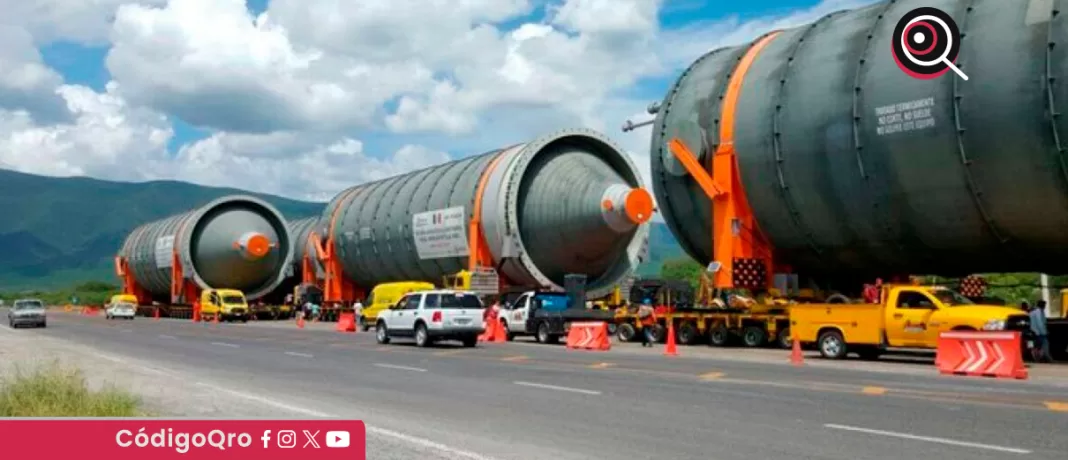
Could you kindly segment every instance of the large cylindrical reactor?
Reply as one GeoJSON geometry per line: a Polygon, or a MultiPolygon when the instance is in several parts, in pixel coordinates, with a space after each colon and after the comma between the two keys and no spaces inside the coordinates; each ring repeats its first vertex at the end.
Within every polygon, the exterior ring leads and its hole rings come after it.
{"type": "Polygon", "coordinates": [[[711,202],[666,145],[673,137],[683,140],[705,168],[710,168],[725,124],[730,124],[740,180],[757,223],[774,247],[776,259],[804,275],[861,277],[892,273],[940,274],[951,275],[998,271],[1068,272],[1068,134],[1068,118],[1058,115],[1068,108],[1068,31],[1063,14],[1054,14],[1054,2],[989,0],[897,0],[830,14],[811,24],[770,34],[747,45],[714,50],[699,58],[681,76],[662,103],[655,122],[651,150],[654,189],[663,217],[686,251],[704,264],[713,260],[711,202]],[[918,7],[935,7],[951,15],[961,32],[957,65],[969,78],[965,80],[952,71],[933,79],[917,79],[900,69],[892,53],[895,28],[906,13],[918,7]],[[736,105],[723,102],[733,78],[741,83],[736,105]]]}
{"type": "MultiPolygon", "coordinates": [[[[120,251],[120,257],[125,258],[129,272],[140,286],[158,300],[175,303],[180,300],[171,298],[172,279],[175,259],[180,264],[179,268],[184,279],[191,281],[201,289],[237,289],[243,291],[248,299],[256,299],[274,290],[284,278],[287,265],[291,263],[292,253],[290,234],[283,216],[269,203],[251,196],[227,196],[215,200],[194,210],[138,226],[127,238],[120,251]]],[[[193,299],[180,299],[191,303],[193,299]]]]}
{"type": "Polygon", "coordinates": [[[316,275],[321,274],[321,263],[317,256],[315,247],[311,237],[312,233],[318,229],[319,217],[310,217],[302,219],[289,221],[288,226],[289,233],[293,240],[292,248],[293,246],[292,270],[287,272],[287,276],[294,276],[300,278],[304,267],[305,258],[307,255],[307,262],[311,263],[311,268],[316,271],[316,275]]]}
{"type": "Polygon", "coordinates": [[[628,155],[603,135],[591,130],[564,130],[536,140],[395,177],[350,188],[329,202],[321,220],[324,235],[331,235],[346,278],[367,290],[382,282],[408,280],[440,282],[443,276],[468,268],[471,253],[485,247],[495,268],[513,284],[561,289],[567,273],[583,273],[588,275],[590,296],[603,295],[635,269],[648,242],[648,222],[654,210],[651,194],[642,187],[641,178],[628,155]],[[477,224],[475,238],[471,235],[473,219],[477,224]]]}

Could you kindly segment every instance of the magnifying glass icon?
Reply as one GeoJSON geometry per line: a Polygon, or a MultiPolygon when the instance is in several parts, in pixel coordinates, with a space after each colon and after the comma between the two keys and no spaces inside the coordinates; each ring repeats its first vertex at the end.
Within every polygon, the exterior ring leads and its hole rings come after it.
{"type": "MultiPolygon", "coordinates": [[[[944,20],[932,15],[921,15],[909,21],[904,27],[905,33],[901,33],[901,50],[906,58],[914,64],[923,67],[930,67],[943,64],[953,71],[966,81],[970,78],[949,59],[949,55],[953,52],[954,46],[953,40],[959,40],[959,37],[955,37],[952,29],[944,20]],[[947,42],[941,55],[935,59],[930,61],[923,61],[913,56],[912,51],[907,42],[909,34],[907,32],[912,29],[913,24],[924,22],[935,36],[933,39],[937,40],[937,33],[930,24],[934,23],[938,25],[944,33],[945,38],[947,42]]],[[[917,33],[915,37],[922,38],[922,34],[917,33]]],[[[932,44],[931,49],[935,48],[932,44]]]]}

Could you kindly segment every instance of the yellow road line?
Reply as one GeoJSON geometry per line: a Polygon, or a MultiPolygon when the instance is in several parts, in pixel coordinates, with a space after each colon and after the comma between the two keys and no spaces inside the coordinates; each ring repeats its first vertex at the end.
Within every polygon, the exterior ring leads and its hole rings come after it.
{"type": "Polygon", "coordinates": [[[720,378],[724,376],[725,374],[721,372],[709,372],[707,373],[702,374],[698,377],[704,380],[715,380],[720,378]]]}
{"type": "Polygon", "coordinates": [[[1049,401],[1045,401],[1044,404],[1046,408],[1052,411],[1061,412],[1068,412],[1068,403],[1064,402],[1049,401]]]}
{"type": "Polygon", "coordinates": [[[517,356],[513,356],[502,358],[501,359],[502,361],[517,362],[525,361],[529,358],[523,355],[515,355],[517,356]]]}
{"type": "Polygon", "coordinates": [[[606,362],[598,362],[600,363],[595,363],[588,366],[590,368],[599,369],[603,369],[615,366],[615,364],[606,362]]]}
{"type": "Polygon", "coordinates": [[[883,395],[887,393],[887,389],[883,387],[871,386],[867,386],[862,389],[862,393],[872,395],[883,395]]]}
{"type": "Polygon", "coordinates": [[[452,350],[447,350],[434,352],[433,354],[439,356],[449,356],[459,354],[464,352],[467,350],[461,349],[456,349],[452,350]]]}

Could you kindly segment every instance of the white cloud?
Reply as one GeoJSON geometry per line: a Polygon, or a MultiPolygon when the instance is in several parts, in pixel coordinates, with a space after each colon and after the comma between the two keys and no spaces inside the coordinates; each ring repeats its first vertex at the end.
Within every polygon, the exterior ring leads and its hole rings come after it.
{"type": "Polygon", "coordinates": [[[62,176],[82,175],[108,179],[126,179],[148,177],[154,174],[152,165],[164,159],[166,145],[172,133],[169,123],[159,114],[143,109],[128,106],[125,101],[113,94],[115,85],[111,84],[105,94],[97,93],[83,86],[61,85],[55,91],[65,100],[71,121],[57,124],[43,124],[35,122],[26,111],[0,111],[0,167],[45,175],[62,176]]]}
{"type": "Polygon", "coordinates": [[[618,129],[627,116],[642,115],[649,99],[634,97],[633,85],[643,78],[672,75],[708,49],[750,40],[768,29],[800,24],[833,10],[871,1],[829,0],[805,12],[744,22],[733,19],[695,24],[681,30],[659,30],[660,0],[560,0],[545,8],[531,0],[405,0],[348,2],[339,0],[272,0],[266,12],[253,18],[242,0],[94,1],[50,0],[50,9],[32,10],[12,0],[0,0],[24,17],[1,29],[17,45],[0,50],[0,163],[3,167],[54,175],[87,175],[123,179],[174,178],[304,198],[327,199],[349,185],[405,172],[450,159],[443,151],[471,154],[534,138],[557,128],[584,126],[603,131],[627,149],[649,185],[649,128],[623,135],[618,129]],[[111,41],[106,65],[115,81],[103,95],[81,86],[64,84],[61,76],[45,66],[33,45],[57,39],[111,41]],[[168,117],[212,130],[211,135],[168,154],[165,147],[173,137],[168,117]],[[395,152],[366,152],[363,140],[373,136],[399,136],[409,144],[395,152]],[[48,121],[46,107],[68,119],[48,121]]]}
{"type": "Polygon", "coordinates": [[[6,24],[23,28],[33,36],[38,43],[66,40],[94,45],[105,43],[111,26],[111,20],[119,5],[136,3],[145,4],[163,4],[167,0],[0,0],[0,25],[6,24]]]}
{"type": "Polygon", "coordinates": [[[415,169],[451,161],[447,154],[418,146],[405,145],[392,155],[382,159],[366,154],[362,142],[348,137],[326,143],[312,136],[295,133],[276,133],[265,135],[231,134],[220,133],[182,148],[178,154],[174,165],[176,177],[222,186],[255,184],[253,189],[260,192],[324,201],[329,200],[341,190],[355,184],[387,178],[415,169]]]}

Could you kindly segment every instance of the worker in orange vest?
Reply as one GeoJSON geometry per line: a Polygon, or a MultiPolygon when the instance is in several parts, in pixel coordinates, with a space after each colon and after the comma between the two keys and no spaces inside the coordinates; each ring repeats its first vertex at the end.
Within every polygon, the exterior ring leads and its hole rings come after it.
{"type": "Polygon", "coordinates": [[[638,311],[639,320],[641,327],[642,347],[653,347],[653,334],[657,321],[655,310],[652,306],[650,299],[644,299],[644,300],[638,311]]]}

